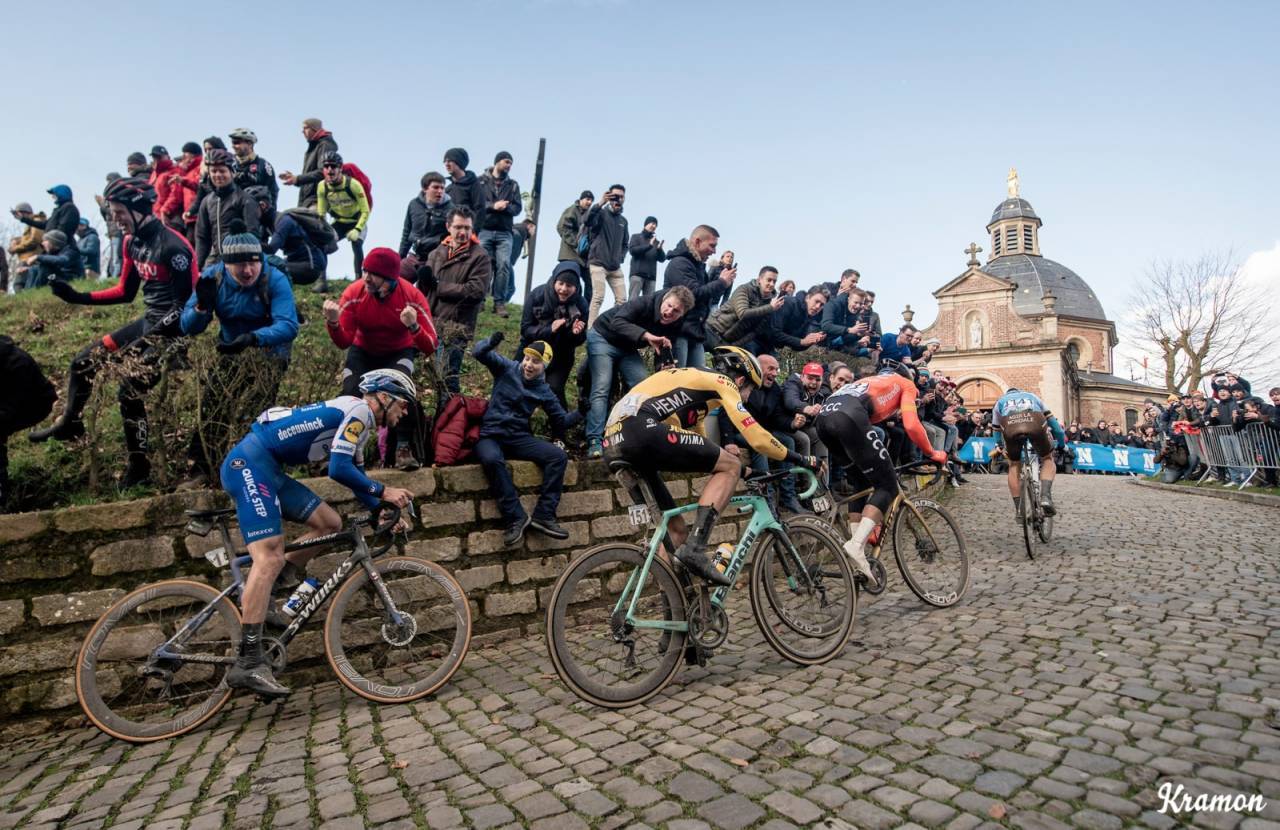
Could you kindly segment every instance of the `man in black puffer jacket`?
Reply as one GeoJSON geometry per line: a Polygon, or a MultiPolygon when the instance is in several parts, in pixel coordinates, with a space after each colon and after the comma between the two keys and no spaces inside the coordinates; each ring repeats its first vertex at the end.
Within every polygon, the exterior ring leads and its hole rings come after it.
{"type": "Polygon", "coordinates": [[[692,231],[687,239],[680,242],[669,256],[664,275],[664,288],[683,286],[691,291],[695,299],[695,304],[682,321],[681,332],[674,342],[674,353],[678,368],[705,366],[705,337],[706,323],[712,306],[730,291],[737,273],[735,265],[723,269],[718,278],[710,278],[705,263],[715,253],[719,237],[718,230],[708,225],[699,225],[692,231]]]}
{"type": "Polygon", "coordinates": [[[201,269],[221,261],[221,241],[231,233],[230,228],[232,218],[243,221],[247,232],[261,239],[260,211],[258,204],[234,183],[235,159],[229,151],[216,149],[206,156],[206,164],[214,191],[201,202],[196,224],[196,251],[197,261],[201,269]]]}
{"type": "Polygon", "coordinates": [[[576,351],[586,340],[587,303],[581,292],[582,278],[581,266],[575,261],[558,262],[548,283],[534,289],[525,303],[521,323],[521,340],[515,355],[519,357],[530,343],[540,340],[548,343],[553,351],[553,358],[546,368],[546,379],[562,405],[567,408],[564,390],[572,369],[576,351]]]}

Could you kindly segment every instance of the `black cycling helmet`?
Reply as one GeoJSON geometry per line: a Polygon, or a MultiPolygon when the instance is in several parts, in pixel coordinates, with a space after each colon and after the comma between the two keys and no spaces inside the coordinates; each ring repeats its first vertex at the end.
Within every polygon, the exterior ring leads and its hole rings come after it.
{"type": "Polygon", "coordinates": [[[755,355],[744,349],[734,346],[720,346],[713,349],[711,353],[712,366],[714,370],[731,378],[745,376],[753,385],[758,386],[762,383],[763,371],[755,355]]]}
{"type": "Polygon", "coordinates": [[[336,151],[328,151],[322,158],[321,166],[336,166],[341,167],[343,164],[343,157],[336,151]]]}
{"type": "Polygon", "coordinates": [[[104,190],[103,197],[105,201],[118,203],[137,213],[145,214],[151,212],[157,197],[154,187],[145,179],[138,177],[122,177],[114,180],[108,184],[104,190]]]}
{"type": "Polygon", "coordinates": [[[228,167],[233,173],[237,170],[238,166],[235,156],[228,150],[215,148],[205,155],[205,163],[206,167],[223,166],[228,167]]]}
{"type": "Polygon", "coordinates": [[[916,379],[916,372],[911,366],[892,359],[883,359],[881,363],[879,374],[883,375],[890,374],[897,374],[915,383],[916,379]]]}

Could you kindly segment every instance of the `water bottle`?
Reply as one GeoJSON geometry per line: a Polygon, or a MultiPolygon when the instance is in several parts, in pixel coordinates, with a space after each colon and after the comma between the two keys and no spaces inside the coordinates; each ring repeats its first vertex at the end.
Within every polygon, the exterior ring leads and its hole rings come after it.
{"type": "Polygon", "coordinates": [[[720,573],[724,573],[728,568],[734,552],[734,546],[730,543],[725,542],[718,545],[712,558],[713,564],[720,573]]]}
{"type": "Polygon", "coordinates": [[[293,618],[320,586],[320,582],[313,578],[308,578],[301,583],[290,597],[284,604],[281,609],[285,615],[293,618]]]}

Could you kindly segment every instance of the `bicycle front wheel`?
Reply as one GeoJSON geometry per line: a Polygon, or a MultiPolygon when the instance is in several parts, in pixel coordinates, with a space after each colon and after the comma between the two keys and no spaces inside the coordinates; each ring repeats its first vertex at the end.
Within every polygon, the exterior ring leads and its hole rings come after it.
{"type": "Polygon", "coordinates": [[[757,544],[751,575],[750,592],[753,612],[764,637],[780,655],[800,665],[812,665],[826,662],[841,653],[851,636],[856,615],[857,595],[853,573],[836,531],[823,520],[812,517],[793,517],[785,522],[786,538],[776,532],[767,532],[757,544]],[[786,544],[788,538],[795,551],[786,544]]]}
{"type": "Polygon", "coordinates": [[[1033,502],[1033,493],[1027,471],[1027,465],[1024,459],[1020,495],[1023,514],[1022,526],[1025,548],[1029,559],[1034,560],[1034,547],[1032,536],[1035,508],[1033,502]]]}
{"type": "Polygon", "coordinates": [[[439,564],[414,557],[390,557],[369,563],[392,600],[388,608],[365,568],[355,571],[335,593],[325,624],[324,639],[327,658],[338,679],[356,694],[379,703],[409,702],[435,692],[455,674],[465,658],[471,639],[471,613],[464,591],[454,578],[439,564]]]}
{"type": "Polygon", "coordinates": [[[904,502],[896,517],[893,536],[895,558],[906,584],[919,599],[936,607],[948,607],[956,604],[966,592],[969,582],[969,566],[963,536],[951,515],[937,503],[927,499],[914,498],[904,502]]]}
{"type": "Polygon", "coordinates": [[[75,669],[75,690],[82,709],[96,727],[115,738],[138,743],[167,739],[191,731],[211,718],[227,701],[232,692],[224,683],[225,673],[236,656],[240,638],[241,618],[234,604],[209,585],[188,580],[168,580],[139,588],[110,607],[91,629],[80,650],[75,669]],[[155,658],[155,652],[181,632],[185,633],[166,648],[180,657],[155,658]],[[201,615],[199,623],[184,629],[201,615]]]}
{"type": "Polygon", "coordinates": [[[587,551],[564,572],[553,589],[547,612],[546,633],[550,657],[560,678],[578,697],[605,708],[622,708],[641,703],[659,692],[673,679],[683,656],[687,635],[687,616],[683,592],[671,567],[658,557],[652,563],[643,584],[637,584],[647,554],[635,545],[606,544],[587,551]],[[632,598],[637,597],[630,623],[627,618],[632,598]]]}

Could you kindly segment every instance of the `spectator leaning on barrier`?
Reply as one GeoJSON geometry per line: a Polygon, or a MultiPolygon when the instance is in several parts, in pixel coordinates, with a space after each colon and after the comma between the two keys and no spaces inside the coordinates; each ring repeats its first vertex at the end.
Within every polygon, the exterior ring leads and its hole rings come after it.
{"type": "MultiPolygon", "coordinates": [[[[339,302],[325,301],[323,308],[328,333],[335,345],[348,350],[342,375],[342,394],[357,396],[360,379],[365,373],[378,369],[395,369],[412,378],[415,356],[420,353],[427,358],[436,350],[439,340],[427,300],[413,284],[401,278],[399,256],[390,248],[375,248],[365,257],[361,270],[361,279],[353,281],[344,291],[339,302]]],[[[396,430],[388,430],[384,465],[416,468],[421,460],[411,453],[416,432],[422,429],[420,415],[412,406],[396,430]],[[405,454],[396,455],[401,438],[404,442],[405,454]]]]}
{"type": "MultiPolygon", "coordinates": [[[[338,237],[349,242],[352,250],[354,274],[360,273],[364,259],[363,243],[367,233],[367,225],[371,212],[367,196],[361,183],[343,171],[343,157],[334,151],[326,155],[322,163],[323,177],[317,188],[316,213],[322,217],[332,214],[333,220],[332,226],[338,237]]],[[[311,290],[317,293],[325,293],[327,289],[327,277],[322,277],[311,290]]]]}
{"type": "Polygon", "coordinates": [[[517,353],[521,353],[532,342],[540,340],[549,344],[553,357],[547,364],[545,370],[546,379],[562,407],[567,407],[565,387],[572,371],[576,351],[586,342],[587,303],[581,292],[582,272],[577,262],[565,261],[557,264],[548,282],[534,289],[524,306],[521,324],[521,341],[517,353]]]}
{"type": "Polygon", "coordinates": [[[467,169],[469,162],[469,155],[465,149],[455,147],[446,151],[443,158],[446,173],[450,179],[446,190],[455,207],[466,207],[471,213],[474,229],[478,233],[483,226],[485,209],[483,192],[479,180],[473,172],[467,169]]]}
{"type": "Polygon", "coordinates": [[[83,264],[84,275],[92,279],[99,279],[101,270],[101,246],[99,234],[89,223],[88,219],[82,218],[77,228],[76,235],[76,246],[79,251],[83,264]]]}
{"type": "Polygon", "coordinates": [[[481,247],[475,234],[471,210],[456,205],[447,216],[449,234],[427,259],[426,268],[419,268],[419,285],[424,286],[435,321],[440,325],[446,365],[446,385],[453,392],[460,391],[461,368],[467,343],[473,338],[478,314],[488,293],[492,278],[492,262],[481,247]]]}
{"type": "Polygon", "coordinates": [[[206,165],[213,190],[200,204],[196,227],[196,251],[197,261],[202,269],[221,261],[221,241],[229,235],[233,220],[239,220],[250,234],[261,237],[259,206],[257,202],[246,194],[235,183],[234,178],[236,161],[230,152],[217,149],[206,155],[206,165]]]}
{"type": "Polygon", "coordinates": [[[238,437],[252,418],[275,403],[280,381],[286,369],[299,325],[293,292],[287,275],[266,262],[260,240],[234,221],[232,231],[221,243],[222,260],[204,270],[184,308],[180,322],[183,335],[200,335],[216,316],[220,326],[216,346],[219,358],[200,388],[199,421],[189,446],[190,474],[180,489],[205,486],[234,438],[238,437]],[[244,359],[257,353],[266,357],[258,362],[244,359]]]}
{"type": "MultiPolygon", "coordinates": [[[[595,199],[594,194],[589,190],[584,190],[576,201],[563,211],[556,226],[560,241],[558,257],[559,261],[576,261],[586,273],[588,266],[586,257],[579,253],[578,246],[586,217],[595,199]]],[[[584,291],[586,296],[590,297],[590,280],[584,280],[584,291]]]]}
{"type": "Polygon", "coordinates": [[[767,265],[762,267],[756,279],[735,289],[727,302],[720,306],[708,317],[706,346],[731,345],[741,347],[755,354],[767,352],[767,338],[757,336],[766,327],[772,314],[782,308],[786,298],[773,292],[779,275],[776,268],[767,265]]]}
{"type": "Polygon", "coordinates": [[[529,526],[555,539],[567,539],[570,535],[556,520],[568,458],[564,450],[531,434],[530,419],[539,406],[546,411],[555,432],[561,433],[581,419],[580,412],[566,413],[545,379],[545,369],[554,359],[552,347],[544,341],[535,341],[522,348],[519,362],[504,357],[495,351],[503,338],[502,332],[496,332],[475,347],[472,355],[493,374],[494,383],[482,421],[475,454],[484,471],[506,527],[503,540],[508,547],[518,544],[529,526]],[[542,469],[543,479],[539,498],[531,516],[525,512],[506,464],[507,460],[529,460],[542,469]]]}
{"type": "Polygon", "coordinates": [[[514,159],[508,151],[501,151],[495,157],[492,168],[480,177],[479,187],[484,208],[483,220],[478,236],[481,245],[493,263],[494,276],[491,288],[494,300],[493,311],[502,317],[508,316],[505,307],[512,288],[512,274],[511,255],[513,247],[513,218],[523,210],[519,184],[508,175],[514,159]]]}
{"type": "Polygon", "coordinates": [[[0,399],[0,512],[6,512],[13,507],[9,485],[7,443],[12,434],[40,423],[51,411],[56,398],[56,390],[46,378],[37,362],[8,336],[0,334],[0,383],[7,390],[20,390],[22,394],[9,394],[0,399]]]}
{"type": "Polygon", "coordinates": [[[886,359],[908,364],[912,363],[909,346],[911,340],[917,333],[917,329],[909,323],[903,325],[897,333],[885,333],[881,339],[880,360],[886,359]]]}
{"type": "Polygon", "coordinates": [[[289,171],[282,173],[279,178],[287,185],[299,187],[298,207],[313,207],[317,200],[317,188],[323,177],[321,166],[325,156],[331,153],[337,153],[339,149],[337,142],[329,131],[324,128],[320,118],[308,118],[303,121],[302,134],[309,144],[304,157],[301,173],[296,175],[289,171]]]}
{"type": "Polygon", "coordinates": [[[783,347],[799,353],[825,341],[827,335],[819,330],[823,312],[828,300],[824,292],[815,290],[803,296],[787,297],[781,307],[770,315],[767,326],[759,335],[758,340],[763,352],[772,352],[783,347]]]}
{"type": "Polygon", "coordinates": [[[447,216],[454,205],[446,191],[445,178],[441,173],[433,171],[424,174],[420,181],[420,192],[408,203],[398,252],[403,260],[401,276],[412,281],[417,281],[417,269],[430,255],[447,235],[447,216]]]}
{"type": "Polygon", "coordinates": [[[619,184],[613,184],[607,189],[598,203],[591,205],[583,222],[588,241],[587,259],[589,266],[591,282],[589,323],[593,323],[599,315],[605,299],[606,284],[613,294],[615,307],[626,300],[626,292],[621,266],[626,254],[629,232],[627,219],[622,215],[625,199],[625,188],[619,184]]]}
{"type": "Polygon", "coordinates": [[[648,297],[641,297],[604,311],[587,332],[587,353],[591,381],[590,404],[586,427],[589,458],[600,458],[603,453],[602,442],[605,423],[608,415],[608,399],[615,371],[621,372],[625,390],[642,381],[649,374],[638,349],[648,346],[656,351],[671,350],[673,340],[681,329],[681,321],[695,304],[693,293],[683,286],[677,286],[648,297]]]}
{"type": "Polygon", "coordinates": [[[720,235],[716,229],[708,225],[699,225],[672,250],[664,274],[664,288],[685,287],[692,293],[696,302],[683,319],[679,336],[675,339],[674,352],[677,367],[703,367],[705,363],[705,351],[706,323],[713,305],[731,290],[737,273],[735,264],[724,268],[717,277],[711,277],[706,268],[706,261],[715,252],[720,235]]]}
{"type": "Polygon", "coordinates": [[[658,222],[656,217],[650,216],[645,219],[642,231],[631,236],[628,247],[631,256],[630,273],[629,300],[641,296],[650,296],[655,292],[657,273],[657,263],[665,261],[667,256],[663,248],[663,241],[657,238],[656,233],[658,222]]]}

